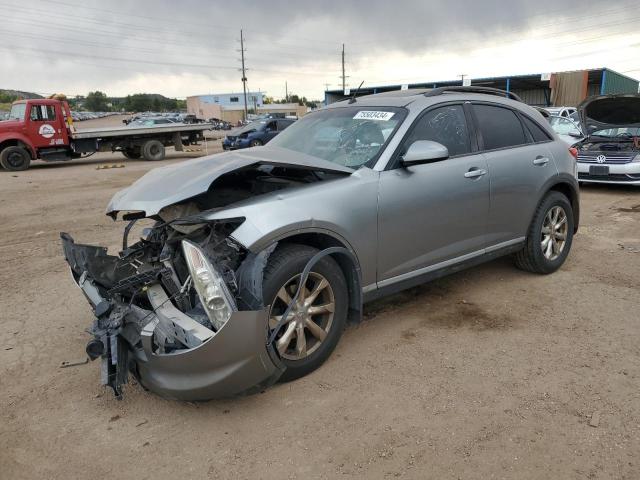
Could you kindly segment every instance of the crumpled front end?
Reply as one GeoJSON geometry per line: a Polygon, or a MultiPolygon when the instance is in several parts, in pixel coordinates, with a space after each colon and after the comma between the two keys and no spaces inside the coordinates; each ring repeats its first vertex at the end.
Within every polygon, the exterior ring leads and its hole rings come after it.
{"type": "Polygon", "coordinates": [[[87,354],[92,360],[100,358],[102,383],[112,388],[118,398],[131,373],[146,388],[166,398],[192,401],[226,397],[260,390],[276,382],[284,369],[274,349],[267,346],[268,310],[261,302],[260,282],[253,281],[252,276],[260,275],[268,252],[257,255],[245,251],[228,238],[230,227],[226,224],[173,225],[159,222],[145,237],[129,248],[126,243],[118,256],[109,255],[106,248],[75,243],[69,234],[61,233],[63,249],[74,279],[92,307],[95,319],[90,331],[94,339],[87,344],[87,354]]]}

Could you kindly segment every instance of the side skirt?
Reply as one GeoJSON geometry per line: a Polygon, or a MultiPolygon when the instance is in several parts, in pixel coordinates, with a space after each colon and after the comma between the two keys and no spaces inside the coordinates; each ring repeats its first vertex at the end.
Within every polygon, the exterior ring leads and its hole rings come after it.
{"type": "Polygon", "coordinates": [[[364,303],[370,302],[389,295],[426,283],[462,270],[482,264],[500,257],[514,253],[520,250],[524,247],[526,239],[524,237],[506,245],[488,248],[483,253],[466,255],[457,259],[449,260],[442,263],[447,265],[439,266],[438,264],[425,268],[426,272],[418,274],[409,278],[389,279],[383,282],[378,282],[379,288],[363,292],[364,303]]]}

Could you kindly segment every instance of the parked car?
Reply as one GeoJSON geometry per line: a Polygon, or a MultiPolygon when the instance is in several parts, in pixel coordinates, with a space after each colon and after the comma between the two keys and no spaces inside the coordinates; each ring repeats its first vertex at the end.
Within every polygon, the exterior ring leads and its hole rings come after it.
{"type": "Polygon", "coordinates": [[[568,118],[572,115],[576,113],[577,108],[573,107],[562,106],[560,107],[543,107],[550,115],[564,117],[568,118]]]}
{"type": "Polygon", "coordinates": [[[183,115],[182,122],[188,124],[193,124],[204,123],[204,120],[196,117],[195,115],[191,114],[183,115]]]}
{"type": "Polygon", "coordinates": [[[578,154],[578,177],[581,182],[612,183],[619,184],[640,185],[640,95],[635,94],[627,95],[607,95],[588,98],[578,107],[586,138],[577,144],[578,154]]]}
{"type": "Polygon", "coordinates": [[[170,117],[141,117],[141,118],[127,122],[127,127],[137,128],[154,127],[152,126],[180,123],[177,119],[170,117]]]}
{"type": "Polygon", "coordinates": [[[578,122],[576,122],[570,118],[557,116],[550,116],[547,118],[552,128],[564,142],[571,146],[577,143],[585,137],[578,122]]]}
{"type": "Polygon", "coordinates": [[[283,131],[296,121],[295,120],[283,119],[275,119],[271,120],[263,120],[252,122],[228,135],[223,139],[223,150],[232,150],[251,147],[261,146],[266,144],[283,131]]]}
{"type": "Polygon", "coordinates": [[[131,371],[145,388],[170,398],[200,400],[260,390],[278,380],[293,380],[318,368],[334,350],[348,319],[359,319],[363,303],[503,255],[513,254],[518,268],[540,274],[554,273],[566,261],[579,221],[579,198],[574,151],[561,141],[538,112],[507,92],[477,87],[450,87],[430,90],[404,90],[343,101],[306,115],[262,148],[212,155],[153,170],[111,198],[106,214],[128,221],[119,255],[109,255],[106,248],[76,243],[68,233],[61,234],[65,257],[96,316],[87,352],[91,358],[102,358],[102,381],[119,395],[131,371]],[[145,217],[156,223],[133,245],[127,239],[134,222],[145,217]]]}

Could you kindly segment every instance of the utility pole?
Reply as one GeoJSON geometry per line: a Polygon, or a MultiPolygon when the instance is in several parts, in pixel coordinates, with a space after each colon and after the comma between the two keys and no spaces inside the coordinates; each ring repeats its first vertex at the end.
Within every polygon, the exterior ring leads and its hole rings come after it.
{"type": "Polygon", "coordinates": [[[341,77],[342,81],[342,86],[343,94],[346,88],[346,78],[347,78],[345,74],[345,46],[343,42],[342,47],[341,61],[342,67],[342,73],[341,77]]]}
{"type": "Polygon", "coordinates": [[[462,74],[457,76],[461,78],[461,85],[464,86],[464,80],[467,75],[468,74],[462,74]]]}
{"type": "Polygon", "coordinates": [[[244,55],[245,51],[244,44],[243,31],[241,28],[240,33],[241,54],[242,74],[243,89],[244,99],[244,117],[245,121],[248,117],[247,100],[247,91],[246,87],[247,81],[245,65],[245,59],[244,55]]]}
{"type": "Polygon", "coordinates": [[[288,84],[286,80],[285,83],[285,102],[288,103],[288,84]]]}
{"type": "Polygon", "coordinates": [[[324,85],[325,87],[325,91],[328,91],[328,87],[332,84],[326,83],[324,85]]]}

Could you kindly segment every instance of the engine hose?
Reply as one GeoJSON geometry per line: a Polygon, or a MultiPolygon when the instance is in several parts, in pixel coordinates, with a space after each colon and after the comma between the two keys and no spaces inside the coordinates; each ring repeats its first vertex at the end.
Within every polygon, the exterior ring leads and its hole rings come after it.
{"type": "Polygon", "coordinates": [[[299,296],[303,286],[305,285],[311,270],[315,264],[327,255],[340,254],[344,254],[353,259],[353,255],[350,251],[343,247],[329,247],[329,248],[322,250],[317,253],[308,261],[303,270],[300,279],[296,292],[284,313],[272,331],[267,342],[267,346],[271,346],[280,331],[286,322],[291,310],[295,304],[299,296]]]}

